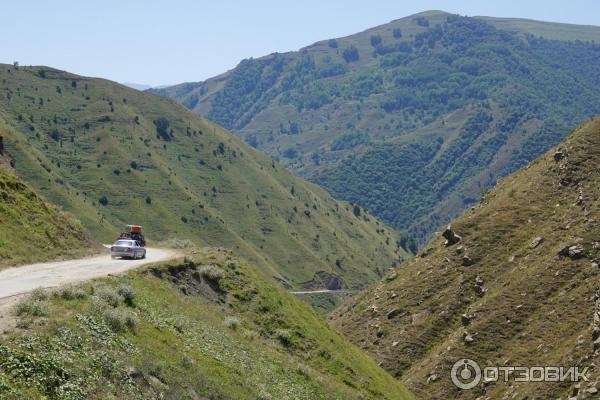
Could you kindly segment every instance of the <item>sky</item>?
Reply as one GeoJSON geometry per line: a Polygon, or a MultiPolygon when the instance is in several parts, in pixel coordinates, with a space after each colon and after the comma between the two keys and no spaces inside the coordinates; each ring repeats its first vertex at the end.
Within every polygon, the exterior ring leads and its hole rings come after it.
{"type": "Polygon", "coordinates": [[[411,0],[294,0],[220,0],[216,1],[190,0],[78,0],[30,0],[5,2],[2,6],[2,22],[0,26],[0,63],[10,63],[17,61],[22,65],[46,65],[83,75],[106,78],[120,82],[134,82],[155,86],[203,80],[235,67],[242,59],[298,49],[320,40],[348,35],[425,10],[442,10],[468,16],[482,15],[504,17],[517,17],[578,24],[600,25],[600,0],[521,0],[513,2],[504,0],[411,0]]]}

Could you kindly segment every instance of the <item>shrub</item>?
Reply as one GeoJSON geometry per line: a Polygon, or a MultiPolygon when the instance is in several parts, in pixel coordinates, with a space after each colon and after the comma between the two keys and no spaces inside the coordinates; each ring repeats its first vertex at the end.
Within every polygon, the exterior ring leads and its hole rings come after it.
{"type": "Polygon", "coordinates": [[[238,330],[236,329],[240,326],[240,322],[238,318],[230,316],[229,316],[225,318],[224,322],[225,326],[233,330],[238,330]]]}
{"type": "Polygon", "coordinates": [[[370,38],[370,42],[373,47],[377,47],[382,41],[382,39],[380,35],[372,35],[370,38]]]}
{"type": "Polygon", "coordinates": [[[136,293],[134,289],[130,286],[121,286],[118,290],[119,296],[120,294],[123,299],[125,304],[131,307],[135,306],[135,301],[136,293]]]}
{"type": "Polygon", "coordinates": [[[102,196],[99,200],[99,203],[104,206],[107,206],[109,202],[106,196],[102,196]]]}
{"type": "Polygon", "coordinates": [[[74,288],[70,285],[65,286],[61,287],[55,292],[55,295],[65,300],[71,300],[75,298],[76,297],[74,288]]]}
{"type": "Polygon", "coordinates": [[[39,287],[37,288],[36,288],[30,293],[29,297],[35,300],[47,300],[49,296],[48,297],[48,293],[45,288],[39,287]]]}
{"type": "Polygon", "coordinates": [[[14,310],[14,314],[17,316],[29,316],[36,317],[47,316],[49,307],[48,303],[45,299],[43,300],[37,299],[31,296],[29,296],[22,300],[15,305],[14,310]]]}
{"type": "Polygon", "coordinates": [[[242,334],[245,339],[252,340],[256,339],[260,336],[259,335],[256,331],[248,329],[249,330],[244,330],[242,334]]]}
{"type": "Polygon", "coordinates": [[[96,296],[107,304],[115,308],[119,305],[119,294],[113,288],[107,287],[102,287],[94,291],[96,296]]]}
{"type": "Polygon", "coordinates": [[[127,329],[134,331],[136,328],[139,322],[135,315],[125,310],[113,308],[111,309],[106,309],[103,314],[103,318],[107,325],[115,332],[123,332],[127,329]]]}
{"type": "Polygon", "coordinates": [[[289,346],[291,343],[291,335],[289,331],[285,329],[279,329],[275,330],[274,335],[284,346],[289,346]]]}
{"type": "Polygon", "coordinates": [[[202,265],[199,270],[199,273],[208,280],[217,282],[224,278],[225,274],[223,270],[217,266],[213,264],[208,264],[206,265],[202,265]]]}
{"type": "Polygon", "coordinates": [[[359,55],[358,49],[354,46],[350,46],[343,51],[342,55],[345,61],[349,63],[354,61],[358,61],[360,56],[359,55]]]}
{"type": "Polygon", "coordinates": [[[328,46],[331,48],[338,48],[338,44],[336,39],[329,39],[328,42],[328,46]]]}
{"type": "Polygon", "coordinates": [[[402,33],[400,28],[394,28],[393,30],[393,34],[394,38],[398,39],[402,37],[402,33]]]}

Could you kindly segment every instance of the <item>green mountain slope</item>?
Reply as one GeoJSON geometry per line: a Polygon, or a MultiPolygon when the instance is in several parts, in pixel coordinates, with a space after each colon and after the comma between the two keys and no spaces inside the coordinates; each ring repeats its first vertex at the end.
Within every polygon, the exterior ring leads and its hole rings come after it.
{"type": "Polygon", "coordinates": [[[466,212],[452,224],[452,230],[463,239],[449,247],[441,237],[432,240],[421,255],[402,265],[395,273],[354,298],[335,312],[332,322],[353,342],[369,352],[390,372],[401,379],[421,398],[544,398],[585,398],[592,395],[599,376],[597,368],[589,373],[590,382],[581,384],[579,397],[573,383],[530,382],[524,383],[504,382],[481,385],[470,391],[460,391],[450,382],[450,369],[455,362],[463,357],[473,359],[483,366],[591,366],[599,362],[598,280],[600,255],[600,198],[600,118],[596,118],[576,130],[557,148],[502,181],[486,195],[481,204],[466,212]]]}
{"type": "Polygon", "coordinates": [[[109,81],[82,77],[45,67],[15,67],[4,65],[0,67],[2,87],[0,95],[0,114],[9,125],[4,134],[6,146],[17,159],[17,173],[50,200],[75,215],[90,232],[101,241],[110,242],[127,223],[143,224],[151,243],[174,239],[190,239],[197,244],[228,247],[257,264],[266,275],[275,277],[292,286],[312,285],[322,287],[331,284],[359,288],[374,279],[408,253],[397,245],[403,243],[397,233],[379,222],[359,207],[336,201],[320,188],[294,177],[270,158],[253,149],[220,127],[193,114],[174,101],[134,90],[109,81]]]}
{"type": "Polygon", "coordinates": [[[334,331],[306,305],[273,283],[268,283],[251,267],[220,249],[204,249],[187,261],[175,264],[154,266],[122,276],[102,279],[76,287],[57,289],[52,296],[38,290],[18,306],[20,328],[4,336],[0,349],[0,398],[5,399],[290,399],[413,399],[406,389],[363,353],[334,331]]]}
{"type": "MultiPolygon", "coordinates": [[[[83,256],[99,249],[98,244],[91,240],[79,223],[73,218],[47,202],[13,174],[7,165],[2,163],[3,154],[0,150],[0,269],[10,266],[59,258],[74,258],[83,256]]],[[[2,129],[0,124],[0,138],[2,135],[2,129]]]]}
{"type": "Polygon", "coordinates": [[[528,19],[514,18],[502,18],[481,16],[475,18],[483,20],[502,30],[517,32],[526,33],[552,40],[571,41],[589,41],[600,42],[600,27],[552,22],[540,21],[528,19]]]}
{"type": "Polygon", "coordinates": [[[318,42],[299,51],[245,60],[229,72],[204,82],[184,84],[154,92],[174,98],[192,110],[232,129],[249,143],[280,159],[289,169],[325,187],[335,196],[361,205],[397,228],[406,229],[422,243],[440,226],[478,199],[481,191],[493,185],[496,180],[538,156],[565,137],[569,128],[600,112],[600,93],[594,89],[600,82],[600,46],[592,43],[548,40],[528,34],[525,27],[515,32],[494,28],[501,23],[431,11],[397,20],[348,37],[318,42]]]}

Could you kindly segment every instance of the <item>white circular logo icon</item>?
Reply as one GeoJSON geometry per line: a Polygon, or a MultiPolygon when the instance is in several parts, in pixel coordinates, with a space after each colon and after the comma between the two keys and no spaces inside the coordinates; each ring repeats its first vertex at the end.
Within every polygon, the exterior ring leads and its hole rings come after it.
{"type": "Polygon", "coordinates": [[[451,371],[451,379],[455,386],[464,390],[468,390],[473,388],[478,385],[481,380],[482,375],[480,366],[475,361],[468,359],[461,359],[454,364],[451,371]]]}

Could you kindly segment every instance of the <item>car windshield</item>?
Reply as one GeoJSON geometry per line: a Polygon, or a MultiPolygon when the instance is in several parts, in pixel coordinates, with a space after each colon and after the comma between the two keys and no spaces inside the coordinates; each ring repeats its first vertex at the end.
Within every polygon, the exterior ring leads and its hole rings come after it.
{"type": "Polygon", "coordinates": [[[122,240],[120,240],[116,242],[115,245],[120,246],[134,246],[135,241],[122,240]]]}

